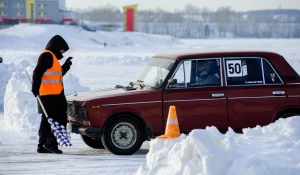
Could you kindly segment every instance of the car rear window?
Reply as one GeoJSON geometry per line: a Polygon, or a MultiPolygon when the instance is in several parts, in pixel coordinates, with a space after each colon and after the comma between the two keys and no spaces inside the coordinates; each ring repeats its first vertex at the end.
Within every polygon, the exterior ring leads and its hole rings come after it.
{"type": "Polygon", "coordinates": [[[254,85],[275,84],[282,84],[282,82],[280,78],[275,70],[269,63],[269,62],[264,59],[260,58],[225,58],[225,71],[227,84],[228,86],[245,85],[254,85]]]}

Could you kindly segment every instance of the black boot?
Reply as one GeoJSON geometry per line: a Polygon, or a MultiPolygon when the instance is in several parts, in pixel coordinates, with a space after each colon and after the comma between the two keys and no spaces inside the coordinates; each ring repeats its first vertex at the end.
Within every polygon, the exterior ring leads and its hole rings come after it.
{"type": "Polygon", "coordinates": [[[58,149],[57,142],[54,136],[50,136],[50,138],[49,136],[46,142],[43,146],[45,149],[53,153],[60,154],[64,153],[62,151],[58,149]]]}
{"type": "Polygon", "coordinates": [[[56,148],[49,147],[46,143],[43,147],[48,151],[52,153],[60,154],[64,153],[62,151],[56,148]]]}
{"type": "Polygon", "coordinates": [[[38,147],[37,150],[38,153],[52,153],[43,147],[38,147]]]}
{"type": "Polygon", "coordinates": [[[49,144],[48,145],[48,141],[47,143],[43,145],[44,149],[46,149],[46,150],[51,152],[54,153],[58,154],[62,154],[63,152],[56,147],[54,147],[49,144]]]}

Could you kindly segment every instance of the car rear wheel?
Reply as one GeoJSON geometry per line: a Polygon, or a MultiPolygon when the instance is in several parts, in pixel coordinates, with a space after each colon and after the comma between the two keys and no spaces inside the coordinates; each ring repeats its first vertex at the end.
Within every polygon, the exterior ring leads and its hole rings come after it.
{"type": "Polygon", "coordinates": [[[124,114],[124,115],[117,116],[115,119],[113,119],[105,126],[104,131],[101,138],[102,138],[102,142],[105,148],[114,154],[119,155],[130,155],[134,153],[138,150],[139,150],[143,142],[142,135],[142,131],[141,126],[140,126],[138,121],[129,115],[124,114]]]}
{"type": "Polygon", "coordinates": [[[276,120],[280,119],[281,118],[286,118],[298,115],[300,115],[300,113],[298,112],[287,112],[285,113],[284,113],[278,116],[276,120]]]}
{"type": "Polygon", "coordinates": [[[94,139],[90,137],[85,135],[81,135],[81,137],[85,144],[91,147],[91,148],[98,149],[104,149],[104,147],[101,141],[101,139],[94,139]]]}

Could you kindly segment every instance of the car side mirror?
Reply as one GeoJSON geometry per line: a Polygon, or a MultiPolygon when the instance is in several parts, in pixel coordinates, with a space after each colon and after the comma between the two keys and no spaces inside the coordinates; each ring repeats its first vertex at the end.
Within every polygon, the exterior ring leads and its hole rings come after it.
{"type": "Polygon", "coordinates": [[[173,85],[177,84],[177,79],[169,79],[168,81],[169,85],[173,85]]]}
{"type": "Polygon", "coordinates": [[[0,58],[0,63],[4,62],[3,61],[3,58],[1,56],[0,58]]]}
{"type": "Polygon", "coordinates": [[[169,79],[168,82],[168,87],[166,89],[167,92],[170,92],[172,87],[177,84],[177,79],[169,79]]]}

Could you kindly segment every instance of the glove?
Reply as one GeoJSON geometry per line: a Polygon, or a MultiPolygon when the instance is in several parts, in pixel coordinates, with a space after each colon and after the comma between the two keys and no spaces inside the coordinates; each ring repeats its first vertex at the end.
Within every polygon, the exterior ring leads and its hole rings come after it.
{"type": "Polygon", "coordinates": [[[67,59],[64,64],[65,65],[69,67],[72,65],[71,59],[74,57],[71,57],[67,58],[67,59]]]}
{"type": "Polygon", "coordinates": [[[72,62],[70,60],[74,57],[69,57],[62,66],[63,70],[63,75],[65,75],[68,70],[69,70],[71,65],[72,65],[72,62]]]}
{"type": "Polygon", "coordinates": [[[34,96],[37,97],[38,94],[39,96],[39,90],[37,89],[33,89],[31,90],[34,96]]]}

